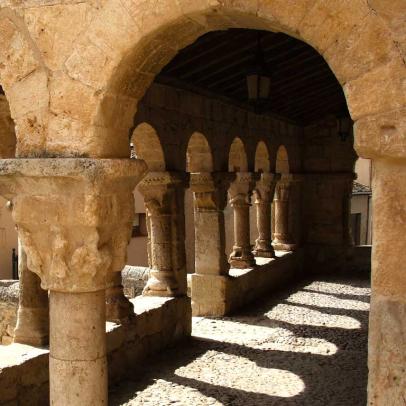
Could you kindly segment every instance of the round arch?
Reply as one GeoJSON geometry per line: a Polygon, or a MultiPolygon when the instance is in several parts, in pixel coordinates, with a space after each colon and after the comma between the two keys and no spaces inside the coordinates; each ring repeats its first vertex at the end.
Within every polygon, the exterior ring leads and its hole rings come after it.
{"type": "Polygon", "coordinates": [[[241,139],[238,137],[233,140],[230,147],[228,161],[228,172],[248,172],[248,162],[245,147],[241,139]]]}
{"type": "Polygon", "coordinates": [[[283,174],[289,174],[290,172],[289,156],[286,148],[284,145],[280,145],[277,151],[276,158],[276,165],[275,169],[276,173],[283,174]]]}
{"type": "Polygon", "coordinates": [[[191,135],[187,148],[186,155],[186,171],[191,173],[196,172],[213,172],[213,158],[210,146],[205,136],[200,133],[196,132],[191,135]]]}
{"type": "MultiPolygon", "coordinates": [[[[112,151],[124,157],[127,153],[125,147],[115,148],[108,143],[117,143],[117,136],[126,137],[124,125],[119,130],[112,116],[130,117],[129,109],[135,112],[137,102],[144,94],[158,72],[175,56],[178,51],[209,31],[231,28],[249,28],[285,32],[313,46],[326,60],[344,88],[351,116],[357,123],[356,147],[361,154],[399,153],[399,149],[392,146],[390,141],[384,141],[386,128],[371,124],[370,116],[380,113],[391,112],[385,119],[392,122],[391,136],[403,144],[399,117],[401,108],[406,102],[404,98],[404,84],[406,75],[401,52],[396,45],[393,32],[383,20],[384,7],[380,7],[380,14],[365,1],[335,1],[323,2],[311,0],[259,2],[254,0],[242,2],[199,2],[164,0],[155,5],[152,14],[149,4],[140,0],[134,0],[118,5],[112,0],[107,0],[74,48],[65,65],[69,76],[95,89],[100,95],[92,122],[104,123],[104,148],[100,147],[94,154],[105,155],[112,151]],[[104,30],[100,27],[111,25],[112,21],[120,21],[120,26],[115,30],[104,30]],[[371,143],[371,137],[382,137],[386,148],[379,148],[378,140],[371,143]],[[99,52],[106,53],[95,60],[91,51],[99,45],[99,52]],[[87,42],[82,38],[92,38],[92,42],[87,42]],[[105,115],[113,109],[115,114],[105,115]]],[[[97,130],[93,127],[86,136],[97,137],[91,133],[97,130]]]]}
{"type": "Polygon", "coordinates": [[[270,161],[269,152],[267,147],[264,141],[260,141],[257,145],[255,155],[255,172],[270,172],[270,161]]]}
{"type": "Polygon", "coordinates": [[[14,158],[16,151],[16,138],[14,122],[11,116],[9,104],[7,99],[4,94],[0,93],[0,158],[14,158]]]}
{"type": "Polygon", "coordinates": [[[154,128],[147,123],[140,123],[134,130],[130,141],[136,158],[144,160],[147,164],[150,171],[165,171],[166,168],[164,155],[160,140],[154,128]]]}

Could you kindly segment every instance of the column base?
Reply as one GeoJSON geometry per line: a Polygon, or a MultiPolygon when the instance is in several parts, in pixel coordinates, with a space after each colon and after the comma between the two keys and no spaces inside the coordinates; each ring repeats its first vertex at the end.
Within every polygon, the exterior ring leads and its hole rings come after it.
{"type": "Polygon", "coordinates": [[[149,278],[147,284],[144,289],[142,295],[145,296],[171,297],[181,296],[177,282],[175,278],[174,272],[170,271],[161,271],[151,270],[149,278]]]}
{"type": "Polygon", "coordinates": [[[254,257],[250,258],[244,258],[231,256],[229,261],[230,265],[231,268],[244,269],[249,268],[253,268],[256,264],[254,257]]]}
{"type": "Polygon", "coordinates": [[[46,346],[49,342],[49,313],[48,308],[27,308],[21,307],[18,309],[17,320],[17,324],[14,333],[14,342],[16,343],[25,344],[33,346],[46,346]]]}
{"type": "Polygon", "coordinates": [[[191,274],[192,316],[224,316],[231,310],[230,289],[230,276],[211,275],[191,274]]]}
{"type": "Polygon", "coordinates": [[[275,251],[293,251],[297,249],[297,244],[289,243],[278,242],[274,242],[272,245],[275,251]]]}
{"type": "Polygon", "coordinates": [[[253,254],[255,257],[274,258],[275,256],[275,252],[272,246],[270,249],[266,249],[256,248],[253,250],[253,254]]]}

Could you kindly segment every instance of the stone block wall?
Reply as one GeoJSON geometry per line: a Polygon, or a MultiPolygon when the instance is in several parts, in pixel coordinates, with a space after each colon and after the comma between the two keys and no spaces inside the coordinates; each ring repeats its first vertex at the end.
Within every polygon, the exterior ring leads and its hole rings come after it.
{"type": "Polygon", "coordinates": [[[11,344],[13,339],[14,330],[16,323],[18,306],[19,294],[19,286],[18,282],[11,280],[4,280],[0,282],[0,344],[5,345],[11,344]]]}
{"type": "Polygon", "coordinates": [[[163,149],[167,170],[180,171],[186,171],[186,153],[189,141],[193,133],[197,132],[204,135],[208,142],[213,156],[214,171],[228,171],[228,156],[231,143],[236,137],[240,137],[243,141],[248,162],[248,171],[255,171],[255,154],[258,142],[261,140],[265,142],[270,153],[271,171],[275,168],[277,148],[282,144],[288,149],[290,167],[292,172],[298,171],[300,167],[300,139],[302,128],[286,120],[269,116],[259,115],[218,99],[200,95],[188,91],[157,83],[153,83],[138,106],[134,129],[139,124],[146,122],[154,128],[158,136],[163,149]]]}
{"type": "MultiPolygon", "coordinates": [[[[134,306],[134,316],[127,324],[119,325],[111,322],[106,323],[108,359],[109,377],[110,384],[115,383],[130,372],[135,372],[142,368],[149,356],[190,337],[191,331],[191,310],[190,299],[186,297],[179,298],[139,297],[132,299],[134,306]]],[[[20,344],[14,344],[7,346],[0,346],[0,406],[15,406],[19,405],[42,406],[49,404],[49,352],[47,348],[42,349],[20,344]]]]}

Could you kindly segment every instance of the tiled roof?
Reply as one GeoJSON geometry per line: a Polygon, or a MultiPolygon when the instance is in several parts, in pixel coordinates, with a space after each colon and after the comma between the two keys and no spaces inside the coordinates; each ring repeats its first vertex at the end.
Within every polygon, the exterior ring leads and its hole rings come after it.
{"type": "Polygon", "coordinates": [[[353,184],[352,194],[370,194],[372,193],[371,188],[367,186],[354,181],[353,184]]]}

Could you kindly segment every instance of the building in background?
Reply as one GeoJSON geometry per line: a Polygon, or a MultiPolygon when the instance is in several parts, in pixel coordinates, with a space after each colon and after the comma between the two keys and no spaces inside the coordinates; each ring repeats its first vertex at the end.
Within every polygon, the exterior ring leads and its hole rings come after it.
{"type": "Polygon", "coordinates": [[[372,217],[371,198],[372,192],[371,188],[372,170],[371,160],[360,158],[356,162],[355,167],[355,171],[357,178],[353,185],[351,204],[351,229],[354,242],[355,245],[372,245],[372,217]]]}

